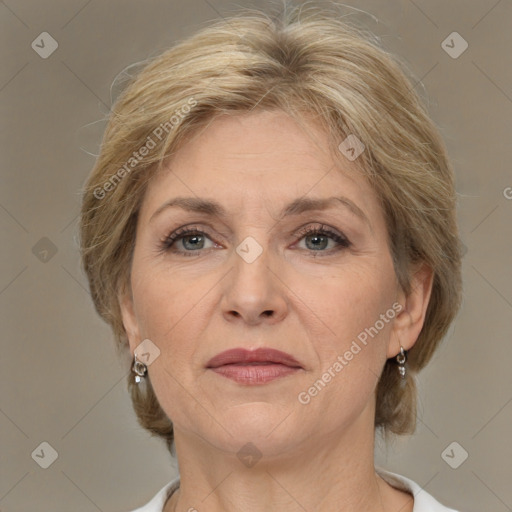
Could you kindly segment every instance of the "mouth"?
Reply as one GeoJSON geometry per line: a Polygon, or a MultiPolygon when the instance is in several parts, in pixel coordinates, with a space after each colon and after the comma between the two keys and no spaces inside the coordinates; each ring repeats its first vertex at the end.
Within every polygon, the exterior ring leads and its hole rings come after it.
{"type": "Polygon", "coordinates": [[[206,364],[206,368],[221,376],[228,378],[242,384],[248,385],[263,384],[295,373],[303,369],[299,362],[289,354],[274,349],[266,348],[261,348],[251,351],[239,348],[225,351],[215,356],[206,364]]]}

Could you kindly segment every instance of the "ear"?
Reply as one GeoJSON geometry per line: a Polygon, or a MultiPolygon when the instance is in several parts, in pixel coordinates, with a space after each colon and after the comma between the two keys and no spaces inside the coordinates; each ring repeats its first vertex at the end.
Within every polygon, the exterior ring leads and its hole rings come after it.
{"type": "Polygon", "coordinates": [[[118,299],[121,311],[123,324],[129,343],[130,351],[133,357],[135,349],[141,340],[139,327],[134,308],[133,297],[130,289],[124,288],[118,295],[118,299]]]}
{"type": "Polygon", "coordinates": [[[400,345],[406,350],[409,350],[415,343],[423,326],[429,301],[431,295],[434,273],[431,267],[424,262],[414,272],[411,281],[411,291],[407,296],[404,291],[400,289],[397,299],[402,308],[395,318],[388,346],[387,357],[390,358],[395,357],[400,351],[400,345]]]}

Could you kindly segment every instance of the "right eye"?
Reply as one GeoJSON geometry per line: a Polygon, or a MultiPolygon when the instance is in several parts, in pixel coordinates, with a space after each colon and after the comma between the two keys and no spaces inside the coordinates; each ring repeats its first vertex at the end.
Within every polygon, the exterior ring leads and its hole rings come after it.
{"type": "Polygon", "coordinates": [[[161,242],[161,249],[165,252],[171,252],[183,254],[191,257],[194,254],[186,254],[189,253],[196,253],[204,249],[209,249],[214,246],[204,247],[208,240],[213,244],[215,244],[205,232],[195,227],[184,227],[186,228],[181,228],[167,235],[161,242]]]}

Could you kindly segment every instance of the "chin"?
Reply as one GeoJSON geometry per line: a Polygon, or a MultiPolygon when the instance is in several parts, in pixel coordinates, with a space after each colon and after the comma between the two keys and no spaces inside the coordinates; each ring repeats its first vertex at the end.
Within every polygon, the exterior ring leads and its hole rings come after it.
{"type": "Polygon", "coordinates": [[[292,413],[281,405],[273,404],[266,402],[252,402],[226,409],[222,417],[217,418],[222,425],[226,425],[230,435],[222,429],[222,438],[211,442],[220,448],[237,454],[248,442],[254,445],[265,457],[278,456],[290,450],[296,443],[296,432],[292,432],[294,422],[292,413]]]}

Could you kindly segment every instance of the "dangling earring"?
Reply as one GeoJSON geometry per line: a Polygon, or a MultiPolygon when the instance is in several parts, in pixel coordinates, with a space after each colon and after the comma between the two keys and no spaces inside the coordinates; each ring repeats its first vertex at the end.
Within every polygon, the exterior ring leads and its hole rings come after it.
{"type": "Polygon", "coordinates": [[[396,360],[398,364],[398,371],[400,375],[403,379],[405,379],[406,373],[406,369],[405,364],[407,360],[407,352],[405,351],[404,350],[402,346],[400,346],[400,353],[396,356],[396,360]]]}
{"type": "Polygon", "coordinates": [[[134,354],[134,362],[132,368],[132,369],[136,374],[135,378],[135,382],[138,384],[141,382],[142,378],[145,378],[147,371],[147,367],[145,364],[138,360],[136,354],[134,354]]]}

